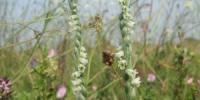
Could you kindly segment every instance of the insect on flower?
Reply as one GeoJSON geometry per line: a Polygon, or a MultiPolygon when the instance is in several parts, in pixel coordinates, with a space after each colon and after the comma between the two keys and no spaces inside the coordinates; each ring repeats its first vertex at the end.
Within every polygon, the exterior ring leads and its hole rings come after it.
{"type": "Polygon", "coordinates": [[[114,54],[107,50],[103,51],[102,55],[103,53],[103,63],[109,66],[111,66],[113,64],[114,60],[114,54]]]}

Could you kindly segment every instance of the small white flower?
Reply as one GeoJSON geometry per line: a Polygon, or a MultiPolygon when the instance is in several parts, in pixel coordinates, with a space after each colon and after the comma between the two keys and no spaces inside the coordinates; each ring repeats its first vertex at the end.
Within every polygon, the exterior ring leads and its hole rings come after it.
{"type": "Polygon", "coordinates": [[[130,26],[132,28],[135,24],[135,22],[131,21],[130,20],[127,24],[129,28],[130,26]]]}
{"type": "Polygon", "coordinates": [[[124,32],[128,32],[128,28],[127,27],[123,27],[122,31],[124,32]]]}
{"type": "Polygon", "coordinates": [[[81,58],[80,56],[79,60],[81,64],[86,65],[87,65],[88,61],[86,58],[81,58]]]}
{"type": "Polygon", "coordinates": [[[121,63],[124,65],[128,64],[127,63],[127,61],[123,59],[118,62],[121,63]]]}
{"type": "Polygon", "coordinates": [[[70,18],[70,20],[74,21],[75,20],[79,17],[76,15],[71,15],[70,18]]]}
{"type": "Polygon", "coordinates": [[[126,6],[125,8],[123,9],[127,11],[123,14],[124,22],[125,20],[127,24],[127,20],[128,22],[130,18],[130,14],[126,12],[128,11],[126,6]]]}
{"type": "Polygon", "coordinates": [[[125,70],[126,67],[122,65],[118,65],[118,66],[120,69],[121,70],[125,70]]]}
{"type": "Polygon", "coordinates": [[[71,29],[72,33],[73,31],[77,31],[81,29],[81,27],[79,26],[73,26],[71,29]]]}
{"type": "Polygon", "coordinates": [[[78,66],[78,71],[80,71],[81,73],[85,73],[84,72],[86,68],[84,65],[80,64],[78,66]]]}
{"type": "Polygon", "coordinates": [[[71,11],[76,12],[77,12],[77,9],[74,9],[71,11]]]}
{"type": "Polygon", "coordinates": [[[73,26],[78,25],[78,21],[70,21],[69,24],[71,26],[73,26]]]}
{"type": "Polygon", "coordinates": [[[80,52],[80,57],[87,58],[87,53],[83,52],[80,52]]]}
{"type": "Polygon", "coordinates": [[[79,78],[81,75],[81,73],[77,71],[73,73],[72,72],[72,77],[75,78],[79,78]]]}
{"type": "Polygon", "coordinates": [[[139,73],[135,70],[131,69],[126,69],[126,72],[129,76],[134,77],[139,73]]]}
{"type": "Polygon", "coordinates": [[[83,82],[82,81],[81,79],[74,79],[76,80],[72,80],[72,84],[75,86],[79,85],[83,82]]]}
{"type": "Polygon", "coordinates": [[[115,54],[116,57],[119,58],[123,57],[124,56],[124,52],[121,50],[116,53],[115,54]]]}
{"type": "MultiPolygon", "coordinates": [[[[125,5],[122,6],[123,11],[124,9],[125,15],[129,13],[126,13],[128,9],[129,8],[125,5]]],[[[128,17],[123,17],[126,18],[128,17]]]]}
{"type": "Polygon", "coordinates": [[[118,63],[118,67],[122,70],[124,70],[125,69],[127,65],[127,61],[121,58],[120,58],[118,63]]]}
{"type": "Polygon", "coordinates": [[[132,79],[131,84],[137,87],[139,87],[141,82],[140,79],[140,77],[139,77],[132,79]]]}
{"type": "Polygon", "coordinates": [[[81,46],[81,49],[79,49],[83,52],[87,51],[86,50],[85,47],[81,46]]]}

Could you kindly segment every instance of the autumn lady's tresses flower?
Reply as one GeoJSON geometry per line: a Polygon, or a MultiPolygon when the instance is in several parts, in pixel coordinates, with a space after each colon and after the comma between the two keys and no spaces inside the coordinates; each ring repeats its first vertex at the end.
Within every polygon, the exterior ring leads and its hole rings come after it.
{"type": "Polygon", "coordinates": [[[121,50],[119,50],[116,54],[115,52],[115,56],[118,58],[122,58],[124,56],[124,52],[121,50]]]}
{"type": "Polygon", "coordinates": [[[148,73],[147,80],[149,82],[153,82],[157,79],[156,78],[155,74],[150,73],[149,75],[148,73]]]}
{"type": "Polygon", "coordinates": [[[65,95],[66,95],[67,91],[66,87],[63,85],[59,85],[57,89],[56,96],[57,99],[64,99],[65,95]]]}
{"type": "Polygon", "coordinates": [[[0,99],[4,97],[6,97],[10,95],[11,91],[11,84],[10,80],[9,80],[5,78],[0,78],[0,99]],[[1,98],[1,96],[2,96],[2,97],[1,98]]]}
{"type": "Polygon", "coordinates": [[[86,49],[83,45],[83,41],[82,37],[81,26],[78,15],[77,6],[77,0],[68,0],[71,2],[69,2],[71,10],[71,14],[69,19],[70,31],[73,34],[75,34],[75,38],[74,42],[75,46],[74,50],[76,63],[75,71],[72,74],[72,86],[73,94],[75,95],[76,99],[77,100],[84,100],[86,99],[85,95],[86,93],[86,89],[83,82],[83,78],[82,78],[85,71],[87,67],[88,62],[86,49]]]}
{"type": "Polygon", "coordinates": [[[127,94],[127,98],[132,99],[133,99],[136,93],[136,87],[138,87],[139,86],[141,82],[140,83],[140,78],[135,75],[137,75],[137,71],[133,68],[135,67],[132,62],[132,47],[131,38],[130,40],[131,34],[135,33],[134,32],[134,27],[135,23],[134,19],[131,14],[130,11],[130,1],[132,0],[118,0],[120,5],[121,5],[121,13],[119,18],[120,22],[120,26],[121,34],[122,38],[120,46],[115,54],[115,56],[117,59],[118,66],[121,70],[125,71],[127,77],[124,77],[124,79],[126,82],[126,90],[125,90],[128,95],[127,94]]]}
{"type": "Polygon", "coordinates": [[[135,70],[131,69],[126,69],[126,74],[129,75],[130,79],[131,77],[131,85],[135,87],[139,87],[141,82],[140,79],[140,77],[135,76],[139,73],[135,70]]]}
{"type": "Polygon", "coordinates": [[[118,65],[117,66],[122,70],[124,70],[127,66],[127,62],[125,58],[124,57],[124,50],[123,52],[122,47],[118,47],[117,52],[115,54],[115,58],[117,59],[117,63],[118,65]]]}

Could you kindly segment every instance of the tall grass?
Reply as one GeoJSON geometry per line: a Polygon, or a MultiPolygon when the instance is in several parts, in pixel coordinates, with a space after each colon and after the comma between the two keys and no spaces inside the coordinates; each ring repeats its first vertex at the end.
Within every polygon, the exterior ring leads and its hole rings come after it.
{"type": "MultiPolygon", "coordinates": [[[[200,76],[199,72],[200,58],[200,40],[186,37],[196,31],[198,37],[198,22],[191,26],[189,22],[196,22],[196,18],[199,14],[198,10],[198,6],[194,6],[194,12],[190,11],[190,6],[186,5],[188,9],[182,9],[183,11],[178,15],[174,17],[173,14],[174,9],[181,6],[178,1],[171,0],[161,1],[155,4],[167,8],[166,21],[162,22],[162,16],[166,10],[160,9],[155,14],[153,4],[159,1],[151,0],[149,4],[140,3],[143,1],[122,0],[114,1],[119,7],[120,14],[116,16],[111,20],[106,20],[106,11],[97,10],[99,14],[90,17],[87,21],[83,20],[83,15],[80,14],[81,6],[79,0],[65,0],[58,2],[46,1],[43,8],[47,8],[35,17],[28,21],[24,15],[24,21],[9,21],[8,15],[9,1],[2,0],[0,10],[2,10],[0,22],[0,95],[0,100],[90,100],[161,100],[198,100],[200,97],[200,76]],[[150,9],[147,19],[143,20],[140,10],[148,6],[150,9]],[[177,18],[174,25],[170,22],[173,18],[177,18]],[[152,43],[148,40],[151,37],[156,40],[152,43]],[[186,20],[190,15],[194,15],[191,20],[186,20]],[[156,25],[157,21],[161,23],[159,28],[156,25]],[[134,41],[140,37],[143,41],[134,41]],[[167,1],[170,7],[165,6],[167,1]],[[26,33],[32,35],[26,37],[26,33]],[[113,43],[112,36],[115,40],[113,43]]],[[[199,4],[199,2],[194,0],[193,3],[199,4]]],[[[28,13],[25,11],[22,15],[28,13]]],[[[191,2],[186,0],[186,3],[191,2]]],[[[35,2],[31,0],[30,2],[35,2]]]]}

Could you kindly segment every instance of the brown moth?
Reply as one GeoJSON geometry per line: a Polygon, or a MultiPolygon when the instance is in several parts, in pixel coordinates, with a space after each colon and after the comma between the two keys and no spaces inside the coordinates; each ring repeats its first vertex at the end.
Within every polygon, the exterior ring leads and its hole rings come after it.
{"type": "Polygon", "coordinates": [[[104,50],[102,54],[103,56],[103,63],[109,66],[111,66],[113,64],[114,60],[114,55],[111,51],[105,50],[105,52],[104,50]]]}

